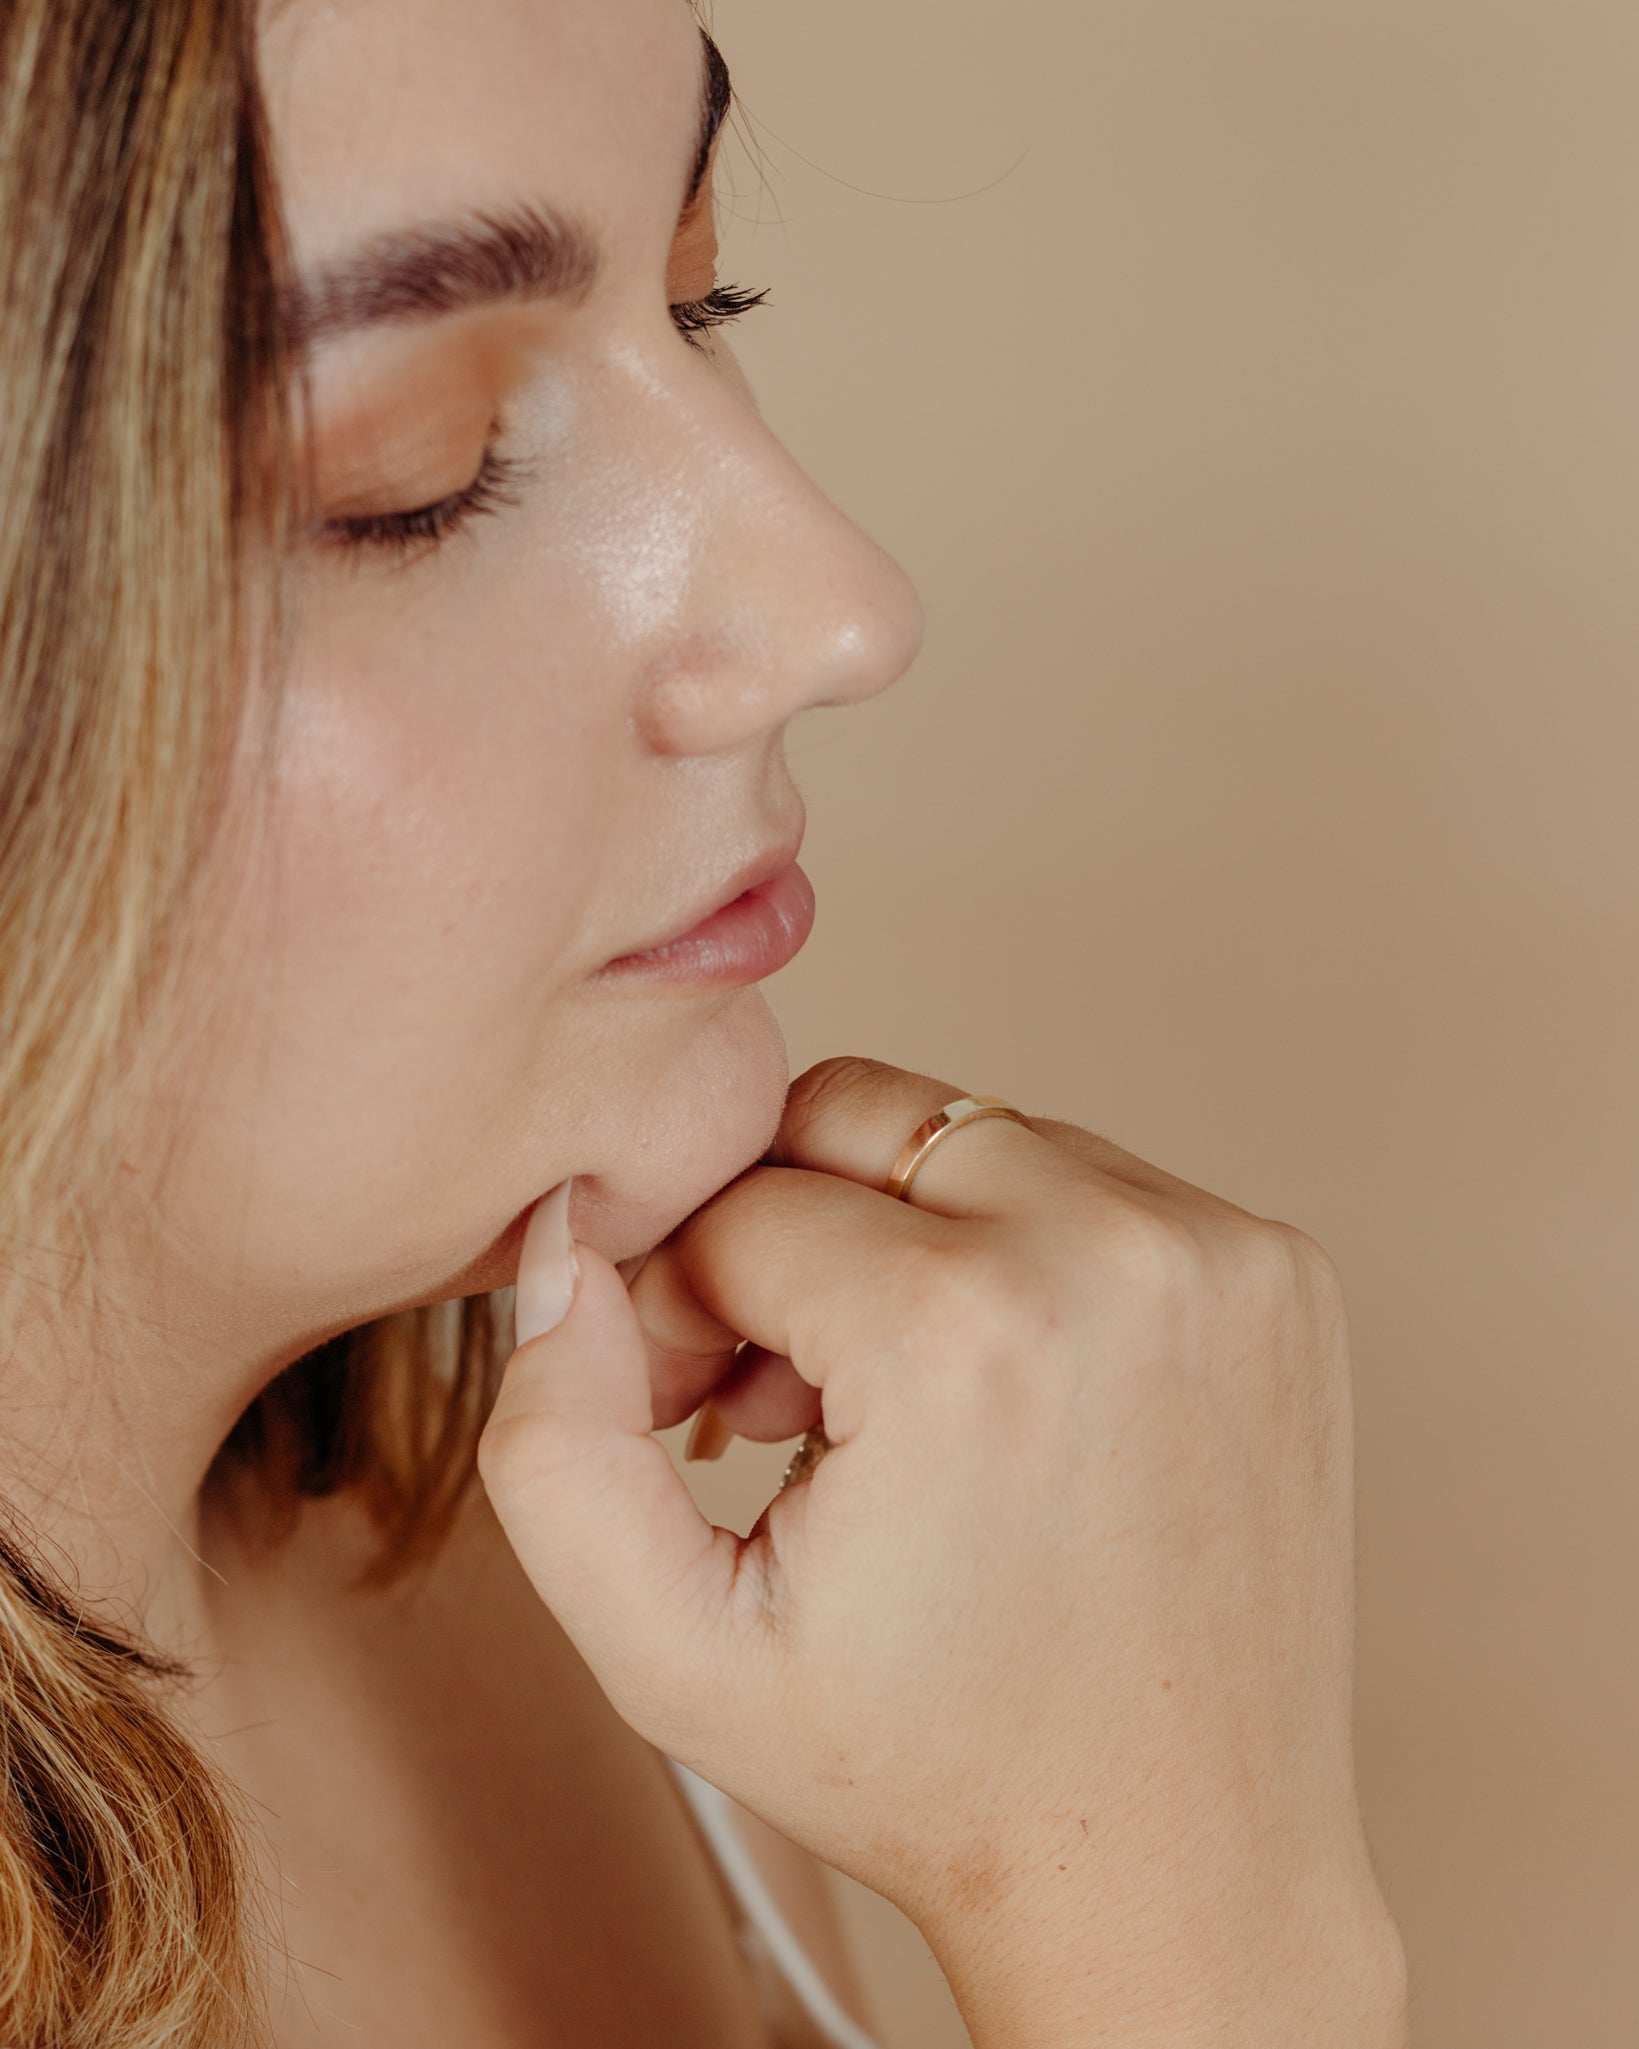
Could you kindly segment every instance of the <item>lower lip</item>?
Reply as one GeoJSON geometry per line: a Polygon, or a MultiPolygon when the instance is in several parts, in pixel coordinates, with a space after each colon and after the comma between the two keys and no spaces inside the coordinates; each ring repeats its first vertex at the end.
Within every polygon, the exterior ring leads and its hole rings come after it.
{"type": "Polygon", "coordinates": [[[667,945],[613,959],[597,972],[597,980],[640,977],[703,986],[740,986],[755,983],[785,967],[807,941],[814,921],[815,899],[811,883],[794,861],[778,875],[748,891],[667,945]]]}

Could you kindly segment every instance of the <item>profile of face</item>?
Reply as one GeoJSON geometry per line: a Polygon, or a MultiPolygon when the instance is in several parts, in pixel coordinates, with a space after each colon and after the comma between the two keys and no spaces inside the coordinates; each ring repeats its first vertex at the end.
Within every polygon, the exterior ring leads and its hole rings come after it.
{"type": "Polygon", "coordinates": [[[794,854],[804,817],[782,753],[786,723],[805,709],[860,701],[894,681],[915,653],[920,613],[901,572],[823,497],[766,428],[719,333],[689,334],[674,309],[713,291],[709,175],[689,200],[711,120],[709,48],[681,0],[278,0],[263,26],[261,65],[275,158],[308,327],[316,508],[296,543],[297,611],[272,780],[244,797],[266,806],[253,857],[214,884],[220,924],[194,1047],[168,1104],[178,1132],[162,1198],[168,1245],[274,1332],[317,1331],[513,1280],[526,1212],[544,1190],[574,1175],[573,1230],[616,1261],[642,1252],[766,1148],[788,1083],[784,1044],[752,972],[725,980],[608,965],[672,939],[794,854]]]}

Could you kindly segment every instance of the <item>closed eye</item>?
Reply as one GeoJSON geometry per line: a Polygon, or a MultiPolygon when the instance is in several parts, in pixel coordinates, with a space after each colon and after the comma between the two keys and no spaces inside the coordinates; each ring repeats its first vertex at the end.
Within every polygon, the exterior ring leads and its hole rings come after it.
{"type": "MultiPolygon", "coordinates": [[[[324,522],[323,538],[342,548],[406,553],[418,547],[431,550],[475,518],[518,503],[514,488],[524,465],[501,455],[492,443],[485,451],[477,473],[469,485],[430,504],[388,513],[339,516],[324,522]]],[[[669,309],[674,324],[689,345],[703,350],[702,335],[738,320],[768,300],[769,288],[751,290],[735,285],[718,285],[702,298],[674,303],[669,309]]]]}
{"type": "Polygon", "coordinates": [[[500,454],[492,443],[485,450],[478,471],[469,485],[431,504],[389,513],[341,516],[323,522],[323,538],[340,547],[405,552],[420,544],[432,549],[474,518],[518,503],[515,488],[525,465],[500,454]]]}
{"type": "Polygon", "coordinates": [[[719,285],[703,298],[675,303],[670,308],[672,319],[679,331],[693,346],[702,347],[699,337],[713,329],[733,322],[768,300],[769,288],[752,291],[735,285],[719,285]]]}

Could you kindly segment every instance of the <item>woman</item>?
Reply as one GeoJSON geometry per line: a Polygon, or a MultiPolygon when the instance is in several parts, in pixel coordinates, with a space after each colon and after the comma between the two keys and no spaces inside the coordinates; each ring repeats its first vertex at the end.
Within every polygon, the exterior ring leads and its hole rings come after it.
{"type": "Polygon", "coordinates": [[[715,277],[710,176],[727,75],[680,0],[272,0],[255,22],[226,0],[14,0],[0,27],[5,244],[4,1097],[6,1336],[0,1476],[12,1520],[0,1590],[9,1797],[0,1839],[0,2040],[25,2045],[857,2041],[859,2004],[801,1845],[897,1901],[926,1933],[980,2046],[1403,2040],[1403,1966],[1362,1837],[1351,1764],[1348,1342],[1334,1273],[1318,1248],[1063,1123],[947,1110],[960,1087],[862,1061],[827,1062],[793,1087],[758,982],[800,947],[812,912],[782,734],[797,713],[883,690],[912,658],[919,617],[903,578],[815,489],[765,431],[719,330],[749,302],[715,277]],[[701,1521],[651,1432],[699,1411],[721,1429],[822,1449],[743,1543],[701,1521]],[[737,1903],[796,1951],[736,1945],[737,1903]],[[516,1279],[516,1349],[495,1339],[516,1279]]]}

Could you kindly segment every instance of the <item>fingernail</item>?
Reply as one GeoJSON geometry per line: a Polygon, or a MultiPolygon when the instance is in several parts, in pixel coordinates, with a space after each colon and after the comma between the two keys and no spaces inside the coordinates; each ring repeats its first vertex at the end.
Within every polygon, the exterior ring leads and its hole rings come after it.
{"type": "Polygon", "coordinates": [[[572,1176],[538,1200],[531,1212],[521,1249],[514,1310],[516,1341],[519,1345],[556,1327],[568,1313],[580,1272],[569,1225],[568,1218],[572,1176]]]}
{"type": "Polygon", "coordinates": [[[712,1402],[708,1398],[697,1413],[684,1447],[684,1460],[714,1460],[720,1457],[734,1438],[735,1432],[726,1425],[712,1402]]]}

